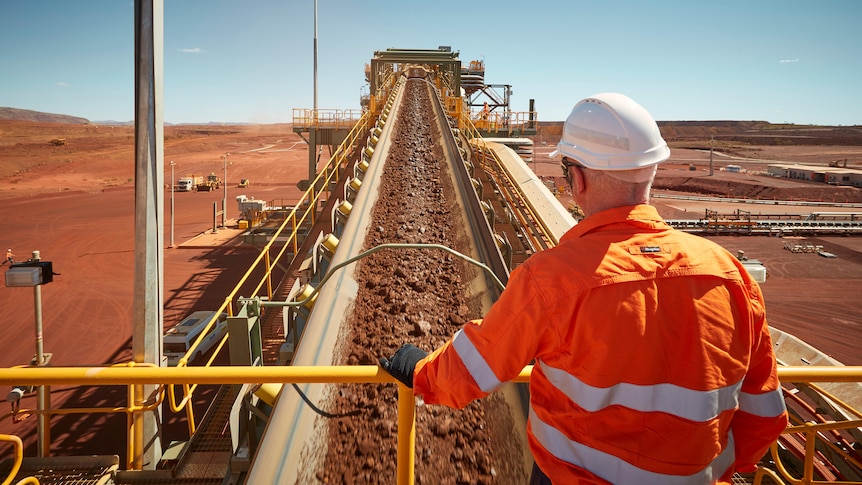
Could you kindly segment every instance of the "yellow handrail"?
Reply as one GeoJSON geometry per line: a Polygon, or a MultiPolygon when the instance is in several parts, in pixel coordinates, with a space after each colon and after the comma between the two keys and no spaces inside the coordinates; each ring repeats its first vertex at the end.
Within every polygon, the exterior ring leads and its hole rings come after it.
{"type": "MultiPolygon", "coordinates": [[[[132,385],[165,384],[234,384],[271,382],[276,383],[393,383],[398,382],[376,365],[341,366],[265,366],[261,367],[231,366],[191,367],[186,368],[162,367],[136,364],[119,366],[41,367],[23,366],[4,369],[0,376],[0,385],[132,385]]],[[[777,374],[782,382],[862,382],[862,366],[779,366],[777,374]]],[[[532,366],[526,366],[512,382],[529,382],[532,366]]]]}
{"type": "MultiPolygon", "coordinates": [[[[132,388],[137,385],[187,385],[210,384],[277,383],[398,383],[394,378],[377,366],[282,366],[258,367],[218,366],[185,368],[129,365],[108,367],[18,367],[6,369],[0,375],[0,385],[126,385],[132,388]]],[[[415,411],[412,391],[399,383],[398,429],[398,484],[413,484],[413,458],[415,443],[415,411]]],[[[778,367],[779,378],[785,382],[862,382],[862,366],[829,366],[785,367],[778,367]]],[[[786,434],[804,431],[812,437],[821,430],[859,427],[860,420],[788,427],[786,434]]],[[[532,366],[526,366],[513,382],[529,382],[532,366]]],[[[812,453],[805,456],[806,468],[815,460],[811,444],[812,453]]],[[[144,410],[130,406],[121,410],[129,413],[144,410]]],[[[59,410],[47,410],[48,414],[58,414],[59,410]]],[[[792,483],[815,483],[804,480],[792,483]]],[[[35,412],[27,409],[19,412],[35,412]]],[[[149,403],[147,409],[155,404],[149,403]]]]}
{"type": "MultiPolygon", "coordinates": [[[[12,468],[11,468],[9,476],[2,482],[2,485],[9,485],[17,474],[23,461],[23,444],[19,436],[0,434],[0,442],[9,442],[13,444],[15,454],[12,468]]],[[[30,484],[34,484],[39,485],[39,481],[34,477],[28,477],[16,483],[17,485],[30,484]]]]}
{"type": "MultiPolygon", "coordinates": [[[[774,461],[776,470],[769,473],[774,480],[777,474],[792,484],[806,485],[824,483],[862,483],[827,480],[815,480],[815,466],[821,459],[819,455],[821,451],[831,451],[832,456],[839,456],[848,464],[862,471],[862,462],[853,455],[846,447],[850,443],[842,442],[836,433],[830,438],[827,434],[843,430],[862,429],[862,413],[850,405],[819,386],[810,383],[805,384],[828,401],[846,416],[855,416],[856,419],[847,419],[839,421],[826,421],[818,416],[813,416],[817,421],[811,422],[807,421],[808,417],[803,415],[791,415],[791,425],[784,430],[783,435],[801,435],[804,442],[804,452],[802,478],[796,478],[791,471],[785,464],[779,451],[779,442],[774,443],[770,448],[770,453],[774,461]]],[[[796,448],[799,443],[789,436],[785,445],[789,448],[796,448]]],[[[805,409],[806,404],[800,402],[796,404],[805,409]]],[[[763,472],[758,471],[756,478],[762,477],[763,472]]],[[[814,415],[822,412],[812,409],[814,415]]],[[[754,484],[759,485],[760,481],[756,479],[754,484]]]]}

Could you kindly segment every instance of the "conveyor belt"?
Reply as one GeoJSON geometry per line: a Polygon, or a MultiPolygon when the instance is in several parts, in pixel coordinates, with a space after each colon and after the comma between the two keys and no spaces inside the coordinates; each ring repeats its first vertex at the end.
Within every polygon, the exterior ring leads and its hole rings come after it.
{"type": "MultiPolygon", "coordinates": [[[[454,237],[463,245],[459,251],[491,268],[498,279],[505,281],[508,272],[465,166],[461,150],[433,88],[425,80],[401,78],[377,127],[364,157],[360,183],[348,181],[345,196],[352,204],[351,214],[338,234],[339,244],[329,264],[334,267],[364,251],[369,237],[382,227],[372,221],[371,215],[382,196],[389,155],[409,140],[396,139],[395,131],[405,99],[406,83],[420,83],[431,95],[433,111],[430,122],[441,135],[439,143],[442,149],[444,171],[437,178],[424,181],[433,187],[451,185],[453,189],[447,208],[462,222],[455,224],[464,228],[463,234],[454,237]]],[[[279,396],[248,474],[247,483],[309,483],[320,479],[320,472],[331,467],[325,464],[329,420],[319,417],[292,388],[286,387],[279,396]]],[[[333,274],[319,290],[314,307],[301,326],[305,329],[293,359],[294,365],[329,365],[341,361],[337,351],[344,347],[352,310],[360,293],[368,284],[357,280],[358,263],[353,263],[333,274]]],[[[513,429],[505,429],[497,433],[509,437],[484,446],[508,446],[520,442],[519,458],[512,460],[510,456],[494,466],[499,471],[513,466],[519,469],[505,472],[513,476],[524,476],[531,463],[524,433],[525,422],[521,396],[516,391],[499,392],[497,401],[490,401],[489,406],[499,406],[498,401],[508,403],[510,419],[521,439],[513,439],[513,429]]],[[[484,314],[501,291],[486,273],[478,270],[466,270],[465,291],[477,315],[484,314]]],[[[344,394],[335,387],[313,384],[298,385],[305,398],[319,408],[332,410],[332,393],[344,394]]],[[[412,204],[411,195],[420,191],[406,187],[401,195],[402,204],[412,204]]],[[[379,480],[394,482],[395,476],[384,472],[379,480]]],[[[392,337],[399,341],[410,338],[406,333],[392,337]]],[[[375,459],[394,461],[393,453],[375,459]]],[[[391,446],[391,438],[381,440],[385,447],[391,446]]],[[[425,152],[424,148],[417,147],[418,156],[425,152]]],[[[403,274],[404,284],[412,278],[403,274]]],[[[495,455],[490,449],[486,456],[495,455]]],[[[492,422],[506,422],[500,418],[492,422]]],[[[409,170],[423,170],[418,167],[409,170]]]]}

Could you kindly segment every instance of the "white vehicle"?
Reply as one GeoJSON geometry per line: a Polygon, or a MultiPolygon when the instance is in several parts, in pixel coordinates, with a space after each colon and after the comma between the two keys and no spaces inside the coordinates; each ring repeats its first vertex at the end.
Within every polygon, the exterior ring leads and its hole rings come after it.
{"type": "MultiPolygon", "coordinates": [[[[197,311],[188,316],[182,321],[165,332],[163,339],[163,352],[167,359],[168,365],[175,366],[178,362],[187,352],[211,319],[215,318],[216,313],[211,311],[197,311]]],[[[207,352],[224,337],[227,331],[226,313],[221,313],[218,317],[218,321],[210,330],[189,360],[192,362],[207,352]]]]}
{"type": "Polygon", "coordinates": [[[187,191],[191,191],[194,186],[192,178],[188,177],[182,177],[177,182],[177,191],[183,192],[187,191]]]}
{"type": "Polygon", "coordinates": [[[181,192],[197,190],[197,186],[203,183],[204,179],[202,176],[188,176],[180,178],[177,182],[177,191],[181,192]]]}

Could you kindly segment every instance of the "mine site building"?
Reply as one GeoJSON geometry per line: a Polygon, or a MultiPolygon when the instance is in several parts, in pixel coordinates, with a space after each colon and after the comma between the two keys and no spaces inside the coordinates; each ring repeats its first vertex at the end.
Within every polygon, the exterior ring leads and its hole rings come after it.
{"type": "Polygon", "coordinates": [[[830,184],[835,185],[841,185],[858,187],[862,187],[862,170],[839,167],[832,167],[792,164],[773,164],[768,166],[768,174],[773,176],[801,180],[805,180],[830,184]]]}

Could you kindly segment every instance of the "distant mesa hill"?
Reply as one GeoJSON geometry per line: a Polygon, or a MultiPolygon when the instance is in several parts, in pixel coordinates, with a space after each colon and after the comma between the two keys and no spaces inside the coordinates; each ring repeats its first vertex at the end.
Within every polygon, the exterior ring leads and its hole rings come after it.
{"type": "MultiPolygon", "coordinates": [[[[764,121],[657,121],[663,137],[666,141],[676,147],[702,148],[704,141],[709,142],[712,138],[717,146],[723,143],[739,143],[751,145],[822,145],[845,146],[862,146],[862,126],[831,126],[780,124],[774,124],[764,121]]],[[[539,133],[550,139],[561,136],[563,122],[543,122],[539,121],[539,133]]]]}
{"type": "MultiPolygon", "coordinates": [[[[135,121],[91,121],[85,118],[59,114],[41,112],[30,110],[6,107],[0,107],[0,120],[15,121],[49,123],[84,124],[91,124],[117,126],[133,126],[135,121]]],[[[191,123],[181,123],[177,124],[164,122],[164,126],[233,126],[248,125],[251,123],[237,122],[213,122],[191,123]]]]}
{"type": "Polygon", "coordinates": [[[676,146],[681,146],[688,140],[705,140],[714,139],[715,143],[732,142],[754,145],[808,145],[857,146],[862,145],[862,126],[831,126],[780,124],[774,124],[764,121],[665,121],[658,124],[663,137],[670,143],[676,142],[676,146]]]}
{"type": "Polygon", "coordinates": [[[90,123],[89,119],[67,115],[47,113],[23,109],[4,107],[0,107],[0,120],[27,121],[53,123],[86,124],[90,123]]]}
{"type": "MultiPolygon", "coordinates": [[[[774,124],[764,121],[657,121],[662,135],[673,147],[703,148],[704,141],[714,141],[716,146],[726,143],[739,143],[753,145],[813,145],[862,146],[862,126],[831,126],[780,124],[774,124]]],[[[0,107],[0,120],[28,122],[133,126],[135,122],[98,121],[92,122],[85,118],[67,115],[47,113],[17,108],[0,107]]],[[[549,140],[560,139],[563,121],[539,121],[537,139],[549,140]]],[[[233,123],[210,122],[194,124],[190,123],[177,124],[165,123],[165,126],[240,126],[248,123],[233,123]]]]}

